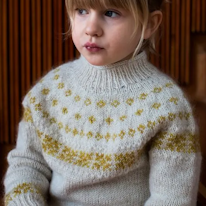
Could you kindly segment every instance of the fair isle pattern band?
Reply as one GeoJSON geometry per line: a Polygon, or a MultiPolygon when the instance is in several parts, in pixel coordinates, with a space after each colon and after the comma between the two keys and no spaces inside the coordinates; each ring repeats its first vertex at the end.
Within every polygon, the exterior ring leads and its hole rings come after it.
{"type": "Polygon", "coordinates": [[[88,153],[82,150],[76,150],[65,145],[59,141],[56,140],[52,137],[48,135],[44,135],[42,132],[38,131],[37,132],[38,135],[41,140],[43,151],[47,154],[57,158],[58,159],[68,163],[82,167],[86,167],[95,170],[101,170],[105,171],[107,170],[109,171],[114,170],[116,171],[123,170],[130,167],[134,166],[135,162],[136,164],[142,153],[143,149],[141,149],[137,151],[132,151],[124,153],[114,154],[107,154],[101,153],[95,152],[97,153],[91,153],[93,152],[88,153]]]}
{"type": "Polygon", "coordinates": [[[24,183],[17,185],[11,192],[6,195],[5,200],[5,206],[9,205],[9,203],[19,196],[25,194],[29,193],[41,195],[38,189],[31,183],[24,183]]]}
{"type": "MultiPolygon", "coordinates": [[[[48,135],[44,134],[38,130],[37,133],[41,140],[43,151],[47,154],[57,158],[58,159],[71,164],[82,167],[86,167],[94,170],[98,170],[109,171],[113,170],[117,171],[132,167],[137,163],[143,151],[143,149],[136,151],[132,151],[124,153],[115,154],[93,153],[88,153],[84,151],[80,150],[76,150],[65,145],[59,141],[48,135]]],[[[167,150],[175,152],[190,153],[195,153],[199,151],[199,145],[197,140],[197,136],[190,133],[180,134],[176,135],[171,133],[162,133],[152,141],[152,148],[159,150],[167,150]]]]}

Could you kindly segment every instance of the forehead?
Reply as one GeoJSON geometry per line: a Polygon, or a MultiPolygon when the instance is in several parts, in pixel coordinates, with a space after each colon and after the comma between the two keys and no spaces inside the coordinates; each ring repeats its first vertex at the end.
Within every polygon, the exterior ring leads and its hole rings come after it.
{"type": "Polygon", "coordinates": [[[126,0],[67,0],[70,8],[78,7],[81,8],[87,8],[98,9],[103,8],[114,7],[128,9],[128,1],[126,0]]]}

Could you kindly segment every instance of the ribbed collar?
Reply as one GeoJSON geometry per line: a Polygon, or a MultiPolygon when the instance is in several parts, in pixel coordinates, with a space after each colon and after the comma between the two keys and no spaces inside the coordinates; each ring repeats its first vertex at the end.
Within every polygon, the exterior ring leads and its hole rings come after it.
{"type": "Polygon", "coordinates": [[[156,69],[149,63],[146,53],[142,52],[131,59],[104,66],[97,66],[91,65],[82,55],[77,62],[75,61],[72,73],[74,80],[85,89],[89,91],[92,91],[96,93],[101,93],[108,92],[117,91],[123,88],[126,88],[135,84],[140,83],[146,79],[152,76],[156,69]]]}

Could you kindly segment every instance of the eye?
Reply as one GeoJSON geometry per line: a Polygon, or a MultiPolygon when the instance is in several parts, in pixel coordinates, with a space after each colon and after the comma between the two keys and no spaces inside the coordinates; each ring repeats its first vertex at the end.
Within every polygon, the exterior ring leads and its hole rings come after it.
{"type": "Polygon", "coordinates": [[[116,12],[112,11],[107,11],[105,12],[105,16],[107,16],[113,18],[118,17],[120,15],[116,12]]]}
{"type": "Polygon", "coordinates": [[[79,15],[84,15],[88,13],[87,10],[83,9],[76,9],[76,11],[77,11],[79,15]]]}

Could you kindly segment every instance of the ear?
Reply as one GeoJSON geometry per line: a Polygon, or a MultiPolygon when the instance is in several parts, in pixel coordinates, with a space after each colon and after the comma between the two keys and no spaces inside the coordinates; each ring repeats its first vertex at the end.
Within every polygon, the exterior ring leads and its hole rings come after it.
{"type": "Polygon", "coordinates": [[[145,31],[144,38],[145,39],[149,39],[155,32],[159,27],[162,21],[162,12],[158,10],[155,11],[151,13],[150,14],[150,15],[147,27],[145,31]]]}

